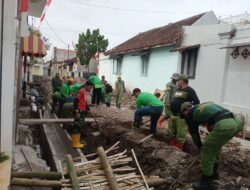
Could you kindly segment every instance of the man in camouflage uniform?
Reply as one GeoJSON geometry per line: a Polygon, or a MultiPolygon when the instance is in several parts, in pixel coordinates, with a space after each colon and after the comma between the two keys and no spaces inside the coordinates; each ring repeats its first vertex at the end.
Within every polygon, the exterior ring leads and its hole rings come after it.
{"type": "Polygon", "coordinates": [[[178,73],[173,73],[172,77],[169,79],[173,79],[168,83],[166,84],[165,97],[165,115],[162,115],[158,121],[157,126],[159,128],[161,128],[163,122],[168,119],[170,118],[171,112],[170,105],[175,93],[177,89],[176,83],[178,79],[179,75],[178,73]]]}
{"type": "Polygon", "coordinates": [[[177,85],[178,89],[175,93],[170,106],[171,108],[170,124],[168,130],[168,134],[171,138],[171,139],[169,144],[181,150],[183,150],[183,148],[185,141],[187,130],[187,125],[184,119],[180,118],[180,112],[182,103],[187,102],[192,102],[194,106],[200,103],[199,99],[194,89],[188,85],[188,76],[183,74],[180,74],[178,78],[177,85]]]}
{"type": "Polygon", "coordinates": [[[89,109],[87,105],[87,92],[88,92],[93,88],[93,84],[91,81],[87,81],[78,92],[75,98],[74,103],[74,112],[75,120],[74,125],[71,136],[72,142],[72,147],[75,148],[83,148],[84,146],[84,144],[80,143],[80,141],[81,133],[82,133],[85,126],[85,115],[88,110],[89,112],[89,109]]]}

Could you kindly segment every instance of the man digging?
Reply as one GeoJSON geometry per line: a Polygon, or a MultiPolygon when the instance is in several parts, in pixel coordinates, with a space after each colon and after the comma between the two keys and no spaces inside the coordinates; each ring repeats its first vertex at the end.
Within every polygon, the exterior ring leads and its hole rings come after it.
{"type": "Polygon", "coordinates": [[[213,190],[215,187],[214,180],[219,180],[218,165],[219,157],[221,152],[222,146],[225,144],[242,130],[244,125],[244,118],[240,118],[228,110],[219,105],[211,102],[207,102],[199,105],[194,106],[189,102],[184,102],[181,107],[181,117],[184,117],[187,123],[189,131],[195,144],[201,151],[201,158],[202,176],[199,182],[193,184],[193,188],[197,190],[213,190]],[[210,133],[202,144],[201,139],[199,133],[199,125],[206,127],[210,133]]]}
{"type": "Polygon", "coordinates": [[[136,101],[137,109],[134,115],[134,127],[139,128],[141,124],[142,118],[144,116],[150,116],[151,118],[150,133],[155,134],[156,134],[156,128],[157,122],[161,115],[163,110],[163,103],[156,97],[153,94],[145,92],[140,92],[142,91],[138,88],[134,88],[132,96],[136,96],[136,101]]]}

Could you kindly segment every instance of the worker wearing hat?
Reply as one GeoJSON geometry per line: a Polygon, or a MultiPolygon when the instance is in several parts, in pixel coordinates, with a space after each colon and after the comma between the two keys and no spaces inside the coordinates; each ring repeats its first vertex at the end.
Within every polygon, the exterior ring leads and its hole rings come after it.
{"type": "Polygon", "coordinates": [[[165,115],[162,115],[158,121],[157,123],[157,127],[160,128],[161,128],[162,124],[165,120],[170,118],[171,112],[170,105],[175,93],[177,90],[177,85],[176,85],[179,75],[178,73],[172,73],[174,74],[170,77],[171,81],[166,84],[165,97],[165,115]]]}
{"type": "Polygon", "coordinates": [[[181,107],[181,115],[186,121],[188,125],[188,128],[194,142],[201,151],[201,155],[202,175],[201,180],[197,183],[193,184],[194,189],[201,190],[210,190],[214,189],[214,180],[219,179],[218,168],[218,164],[217,164],[220,154],[223,145],[226,143],[242,130],[244,125],[244,117],[239,117],[234,114],[228,110],[219,105],[212,102],[206,102],[199,105],[194,106],[189,102],[184,102],[181,107]],[[203,143],[201,141],[198,128],[201,125],[208,128],[209,134],[203,143]]]}
{"type": "Polygon", "coordinates": [[[59,92],[62,86],[62,82],[59,76],[59,73],[56,73],[56,75],[52,80],[51,82],[52,88],[53,93],[59,92]]]}
{"type": "Polygon", "coordinates": [[[136,100],[137,110],[135,111],[134,118],[134,126],[139,129],[142,119],[143,116],[151,116],[151,120],[150,133],[155,134],[157,129],[156,128],[157,122],[161,115],[163,110],[163,103],[156,97],[152,94],[147,92],[140,92],[142,91],[138,88],[134,88],[132,96],[136,96],[136,100]]]}
{"type": "Polygon", "coordinates": [[[187,101],[191,102],[195,105],[200,103],[199,99],[194,89],[188,85],[189,79],[188,81],[188,76],[184,74],[180,74],[178,77],[177,82],[177,90],[175,93],[170,106],[171,110],[170,123],[168,130],[168,134],[171,138],[169,144],[181,150],[183,150],[183,148],[185,141],[187,131],[187,127],[186,123],[184,119],[180,118],[180,111],[182,103],[186,102],[187,101]]]}

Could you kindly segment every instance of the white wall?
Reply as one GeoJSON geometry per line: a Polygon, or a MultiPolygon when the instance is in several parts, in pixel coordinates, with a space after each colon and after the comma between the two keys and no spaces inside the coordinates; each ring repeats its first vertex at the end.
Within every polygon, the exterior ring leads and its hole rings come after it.
{"type": "MultiPolygon", "coordinates": [[[[171,77],[173,73],[177,71],[177,67],[178,59],[179,58],[178,53],[174,52],[169,52],[170,49],[173,49],[173,47],[165,47],[161,48],[156,48],[151,50],[149,62],[148,72],[148,76],[141,76],[141,56],[132,56],[132,54],[127,54],[123,55],[121,77],[125,82],[126,88],[132,91],[134,87],[139,87],[143,91],[153,92],[156,88],[164,90],[166,83],[170,81],[170,77],[171,77]]],[[[103,60],[101,56],[100,65],[100,71],[99,76],[105,75],[106,79],[113,85],[117,79],[117,75],[113,73],[113,63],[112,59],[103,58],[103,60]]]]}
{"type": "Polygon", "coordinates": [[[219,21],[213,11],[209,11],[211,12],[208,12],[204,15],[191,26],[205,25],[218,24],[219,22],[219,21]]]}
{"type": "Polygon", "coordinates": [[[35,64],[33,65],[32,66],[32,75],[38,75],[43,76],[43,65],[41,64],[35,64]]]}
{"type": "MultiPolygon", "coordinates": [[[[244,59],[241,55],[235,59],[231,56],[229,54],[228,69],[226,75],[225,88],[225,92],[223,98],[223,104],[227,106],[234,111],[239,113],[241,112],[250,116],[250,61],[250,57],[249,55],[247,59],[244,59]]],[[[244,25],[242,26],[238,26],[237,30],[236,35],[233,39],[232,44],[246,43],[246,42],[250,43],[250,25],[244,25]]],[[[250,46],[246,47],[241,47],[240,46],[239,51],[240,55],[244,49],[248,49],[249,52],[250,50],[250,46]]],[[[230,53],[235,49],[233,48],[234,49],[229,49],[230,53]]]]}
{"type": "MultiPolygon", "coordinates": [[[[231,26],[229,25],[221,25],[215,24],[217,25],[208,25],[185,27],[184,40],[182,46],[189,45],[193,45],[200,44],[200,47],[198,53],[195,79],[190,80],[190,84],[196,91],[201,101],[201,102],[208,101],[221,102],[221,97],[223,80],[224,70],[226,59],[226,49],[221,49],[219,48],[228,45],[220,39],[218,33],[222,33],[230,30],[231,26]]],[[[179,63],[179,72],[181,67],[181,60],[179,63]]]]}
{"type": "Polygon", "coordinates": [[[1,91],[2,95],[1,100],[1,124],[0,151],[3,151],[10,155],[12,151],[12,141],[13,123],[14,117],[13,113],[14,103],[14,84],[15,62],[15,53],[16,31],[16,0],[5,0],[4,15],[4,32],[3,30],[4,37],[3,43],[2,76],[2,87],[1,91]]]}

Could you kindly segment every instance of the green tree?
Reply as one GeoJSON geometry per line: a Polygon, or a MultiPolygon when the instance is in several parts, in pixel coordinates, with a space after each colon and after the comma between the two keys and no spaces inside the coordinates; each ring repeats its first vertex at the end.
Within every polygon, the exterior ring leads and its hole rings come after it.
{"type": "Polygon", "coordinates": [[[102,52],[106,51],[108,44],[108,39],[104,39],[106,38],[104,36],[100,34],[99,29],[98,29],[91,31],[89,30],[91,29],[87,29],[86,33],[79,34],[78,43],[79,44],[76,44],[77,51],[77,55],[82,65],[88,65],[90,60],[95,54],[97,51],[102,52]]]}

